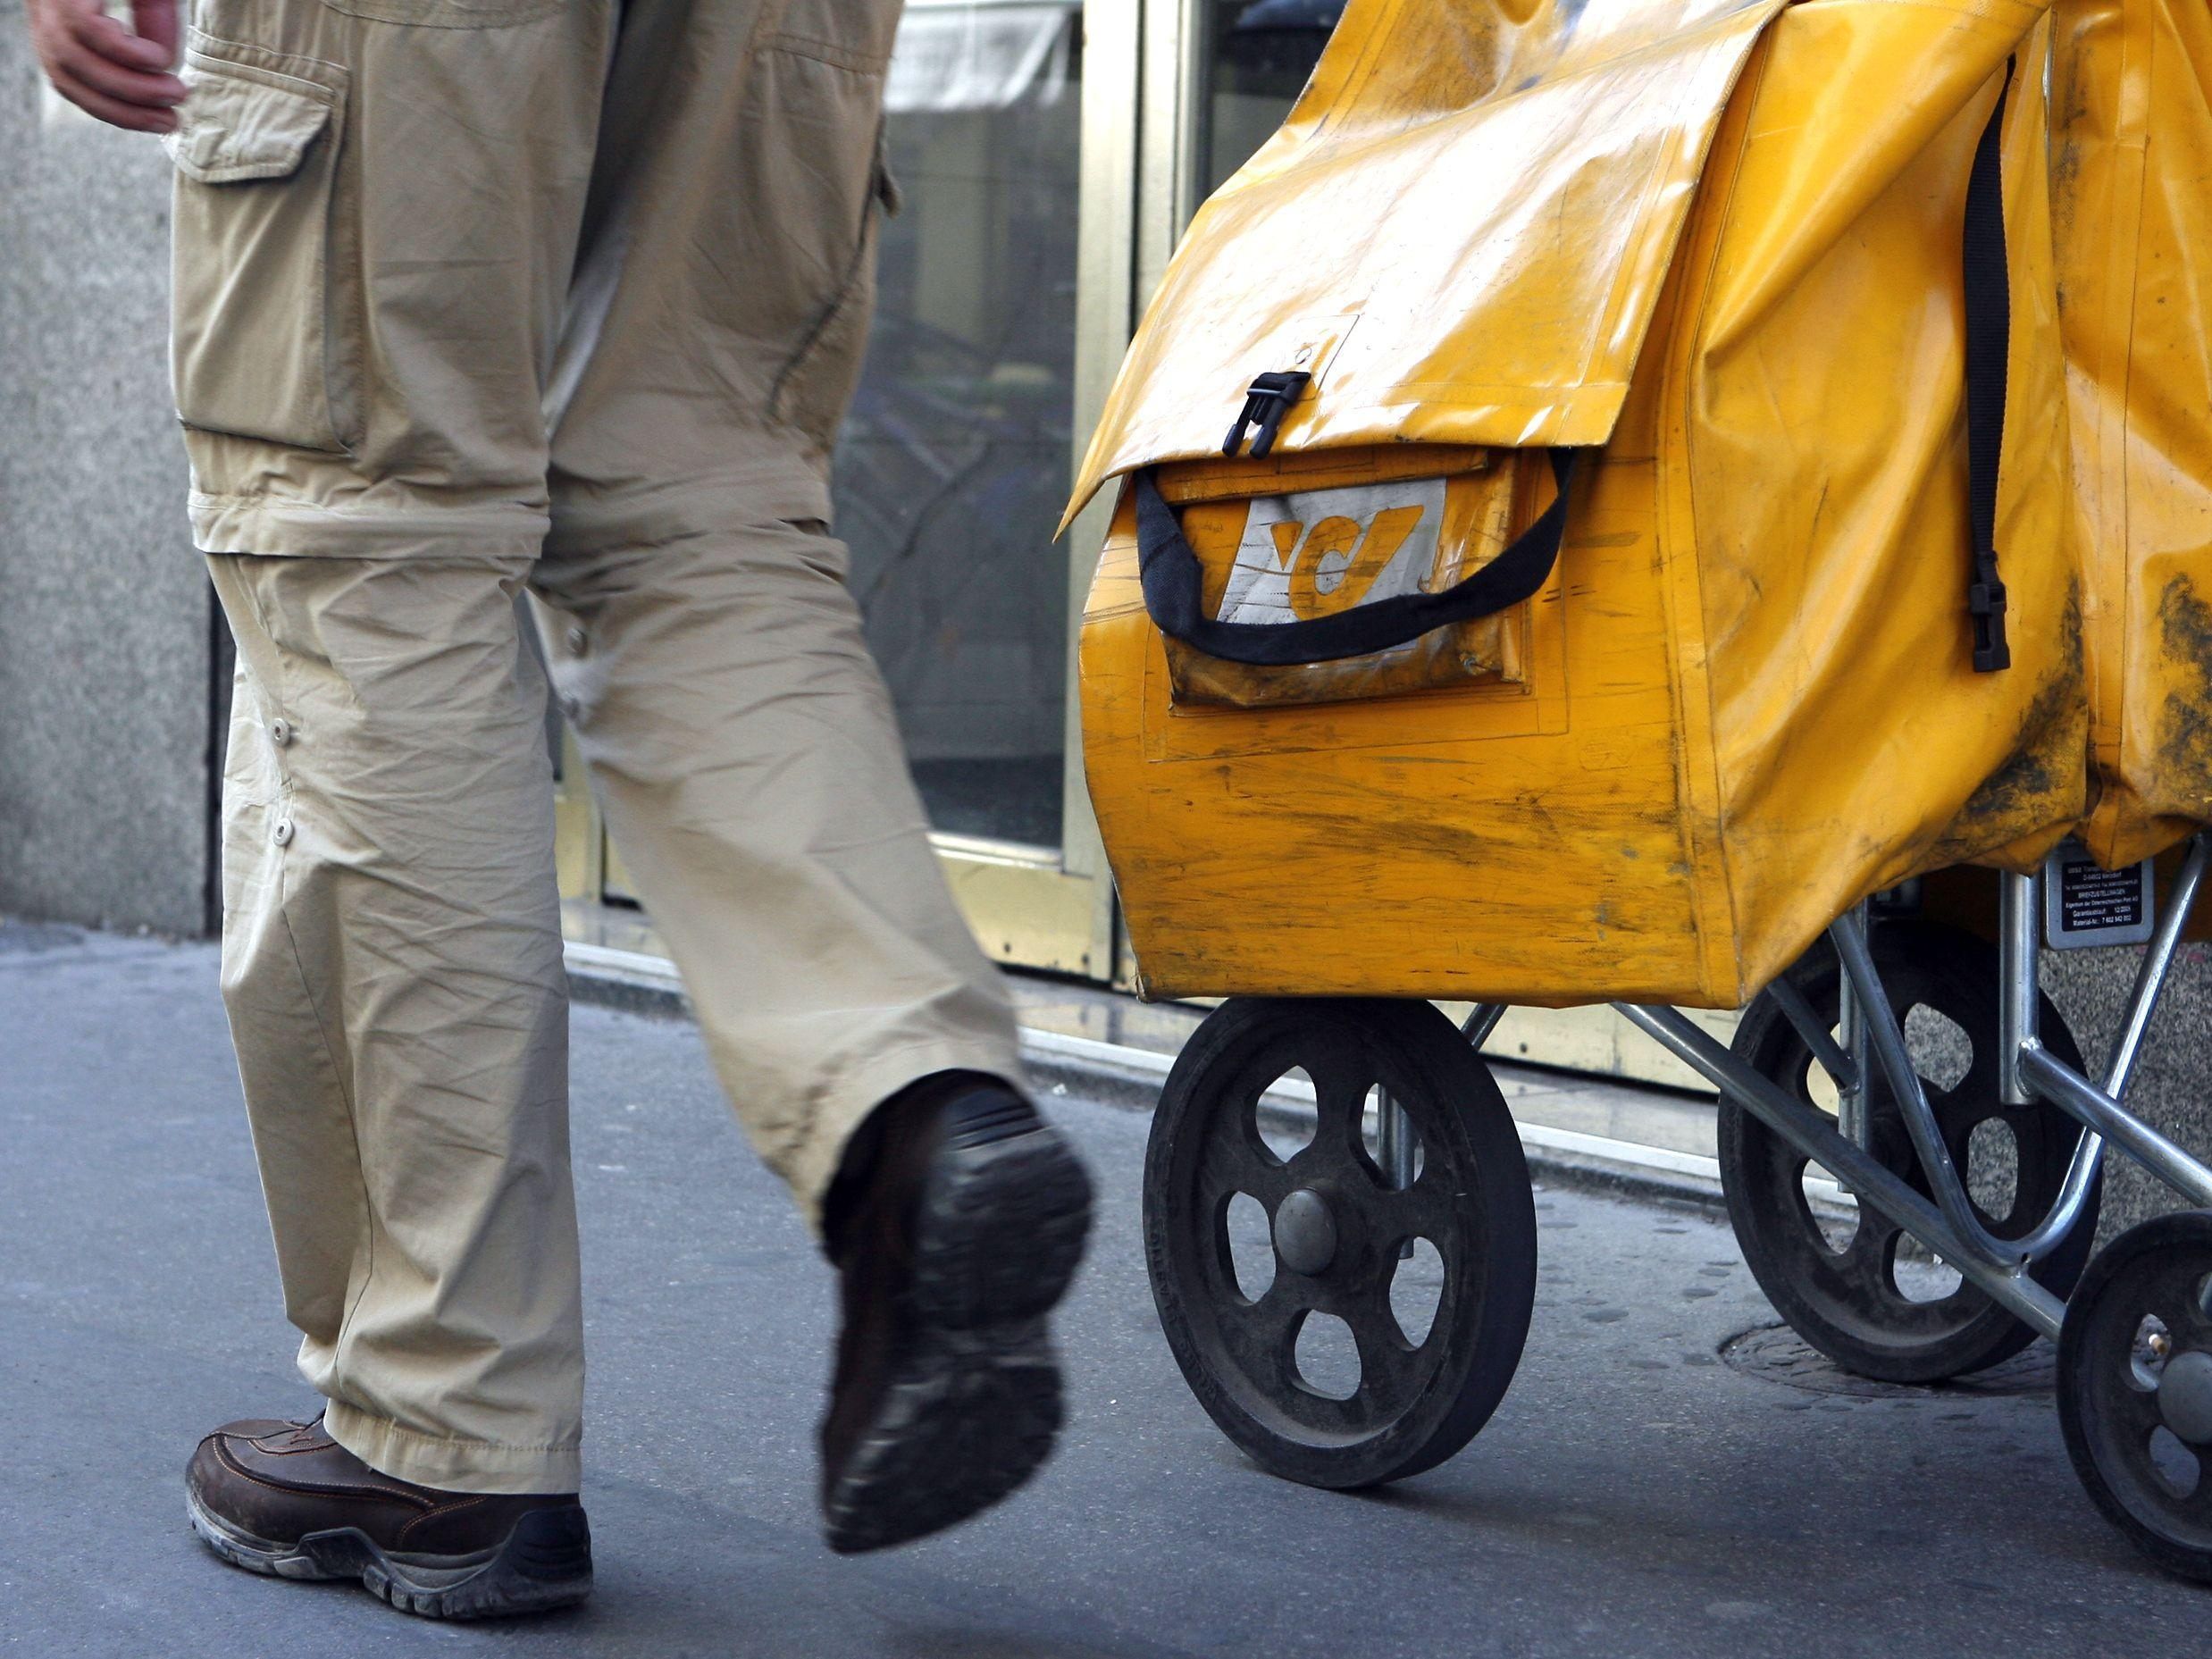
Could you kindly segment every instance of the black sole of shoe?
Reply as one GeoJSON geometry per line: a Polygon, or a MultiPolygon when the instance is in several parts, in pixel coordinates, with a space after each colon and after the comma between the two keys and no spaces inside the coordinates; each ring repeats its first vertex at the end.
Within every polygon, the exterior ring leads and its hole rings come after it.
{"type": "Polygon", "coordinates": [[[1020,1487],[1049,1455],[1063,1418],[1060,1372],[1045,1320],[1068,1288],[1082,1254],[1090,1219],[1090,1180],[1062,1136],[1042,1125],[984,1144],[948,1145],[935,1157],[917,1220],[912,1334],[876,1416],[825,1496],[825,1541],[839,1554],[883,1548],[926,1536],[976,1513],[1020,1487]]]}
{"type": "Polygon", "coordinates": [[[432,1556],[388,1553],[356,1529],[346,1528],[309,1534],[290,1546],[264,1540],[234,1527],[207,1509],[196,1493],[188,1493],[188,1511],[194,1530],[222,1559],[255,1572],[297,1580],[354,1580],[402,1612],[433,1619],[463,1620],[524,1615],[574,1605],[589,1596],[592,1581],[588,1525],[581,1505],[526,1513],[498,1547],[465,1556],[432,1556]]]}

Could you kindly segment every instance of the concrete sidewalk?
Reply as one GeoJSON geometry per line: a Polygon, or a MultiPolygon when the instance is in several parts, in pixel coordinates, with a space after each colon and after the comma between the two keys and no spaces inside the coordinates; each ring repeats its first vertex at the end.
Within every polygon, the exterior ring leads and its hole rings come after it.
{"type": "Polygon", "coordinates": [[[1144,1118],[1070,1094],[1054,1102],[1101,1177],[1102,1225],[1064,1323],[1074,1420],[1060,1458],[1010,1505],[953,1534],[880,1557],[832,1558],[815,1531],[811,1437],[831,1328],[830,1280],[778,1188],[747,1155],[685,1023],[584,1006],[574,1014],[575,1132],[593,1361],[586,1491],[599,1546],[599,1594],[582,1613],[511,1627],[441,1627],[403,1619],[355,1589],[261,1580],[214,1562],[185,1528],[179,1474],[197,1435],[227,1417],[313,1409],[291,1362],[207,948],[0,926],[0,1392],[11,1454],[0,1487],[0,1651],[40,1655],[339,1655],[483,1651],[607,1655],[2055,1655],[2205,1652],[2212,1596],[2156,1576],[2095,1514],[2069,1472],[2049,1403],[2047,1348],[1975,1389],[1855,1391],[1783,1336],[1710,1213],[1557,1189],[1538,1194],[1545,1265],[1527,1360],[1496,1420],[1457,1460],[1377,1496],[1327,1495],[1272,1480],[1236,1455],[1192,1401],[1160,1337],[1143,1272],[1136,1202],[1144,1118]]]}

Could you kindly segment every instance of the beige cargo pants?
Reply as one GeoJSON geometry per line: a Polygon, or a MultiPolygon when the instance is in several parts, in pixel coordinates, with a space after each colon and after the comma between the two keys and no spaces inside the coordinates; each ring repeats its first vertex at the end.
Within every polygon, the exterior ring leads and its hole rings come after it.
{"type": "Polygon", "coordinates": [[[197,0],[182,72],[193,89],[175,137],[175,385],[193,470],[192,520],[240,648],[225,792],[223,978],[289,1312],[334,1437],[381,1471],[432,1486],[499,1494],[576,1487],[582,1375],[577,1241],[566,1146],[566,1011],[541,670],[515,624],[515,595],[534,593],[556,687],[626,862],[688,985],[717,1070],[758,1151],[812,1211],[857,1120],[910,1080],[946,1068],[1016,1073],[1010,1007],[945,891],[826,520],[826,451],[856,378],[871,301],[882,87],[898,0],[197,0]]]}

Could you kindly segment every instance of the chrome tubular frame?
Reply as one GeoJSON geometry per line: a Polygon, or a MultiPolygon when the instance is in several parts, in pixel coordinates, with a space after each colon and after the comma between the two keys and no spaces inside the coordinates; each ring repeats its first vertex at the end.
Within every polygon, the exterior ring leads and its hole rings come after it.
{"type": "MultiPolygon", "coordinates": [[[[1872,1059],[1867,1024],[1861,1015],[1857,998],[1847,976],[1839,986],[1839,1018],[1837,1031],[1848,1060],[1844,1069],[1837,1069],[1820,1046],[1812,1044],[1810,1011],[1799,995],[1792,998],[1807,1018],[1803,1024],[1789,1001],[1777,997],[1784,1011],[1831,1072],[1839,1090],[1838,1131],[1861,1147],[1868,1144],[1865,1091],[1872,1059]]],[[[1864,938],[1868,926],[1869,908],[1864,900],[1847,912],[1841,923],[1853,928],[1864,938]]]]}
{"type": "Polygon", "coordinates": [[[1674,1008],[1614,1004],[1617,1011],[1707,1079],[1724,1090],[1800,1152],[1830,1170],[1845,1185],[1956,1267],[1959,1272],[2042,1334],[2057,1336],[2065,1307],[2058,1298],[2027,1276],[2026,1261],[1995,1261],[1954,1229],[1946,1215],[1863,1149],[1839,1134],[1827,1117],[1746,1065],[1674,1008]]]}
{"type": "Polygon", "coordinates": [[[1403,1108],[1397,1104],[1387,1090],[1382,1090],[1378,1103],[1378,1161],[1396,1189],[1410,1187],[1414,1180],[1415,1139],[1408,1131],[1410,1127],[1403,1108]]]}
{"type": "Polygon", "coordinates": [[[2036,1046],[2023,1052],[2023,1070],[2042,1097],[2080,1120],[2092,1131],[2122,1149],[2196,1205],[2212,1205],[2212,1171],[2174,1143],[2126,1111],[2102,1091],[2036,1046]]]}
{"type": "Polygon", "coordinates": [[[2212,1197],[2187,1183],[2203,1169],[2162,1137],[2121,1110],[2146,1034],[2204,876],[2212,842],[2200,835],[2193,843],[2168,895],[2138,972],[2124,1027],[2114,1047],[2101,1093],[2055,1060],[2037,1043],[2032,1054],[2022,1048],[2007,1055],[2023,1081],[2087,1124],[2050,1214],[2019,1243],[2032,1258],[2040,1259],[2063,1240],[2079,1217],[2102,1165],[2107,1124],[2123,1129],[2112,1138],[2123,1140],[2138,1132],[2157,1144],[2147,1155],[2141,1142],[2128,1150],[2199,1204],[2212,1203],[2212,1197]]]}
{"type": "Polygon", "coordinates": [[[2212,855],[2212,838],[2201,834],[2194,841],[2166,898],[2155,932],[2140,968],[2126,1021],[2109,1063],[2105,1089],[2115,1100],[2124,1098],[2140,1055],[2143,1040],[2212,855]]]}
{"type": "Polygon", "coordinates": [[[2040,958],[2043,877],[2039,873],[2026,876],[2006,874],[2000,876],[1998,938],[1999,974],[1998,1086],[2000,1102],[2010,1106],[2028,1105],[2032,1098],[2021,1076],[2019,1056],[2023,1044],[2040,1042],[2040,958]]]}
{"type": "MultiPolygon", "coordinates": [[[[1402,1191],[1412,1186],[1415,1178],[1416,1140],[1404,1109],[1395,1102],[1387,1088],[1379,1091],[1377,1107],[1378,1161],[1394,1188],[1402,1191]]],[[[1400,1244],[1396,1252],[1400,1260],[1412,1260],[1414,1242],[1409,1238],[1400,1244]]]]}
{"type": "MultiPolygon", "coordinates": [[[[1843,1109],[1836,1122],[1755,1071],[1675,1009],[1614,1003],[1616,1011],[1729,1095],[1850,1191],[1899,1224],[1986,1293],[2043,1335],[2057,1336],[2065,1303],[2029,1276],[2032,1265],[2058,1245],[2082,1219],[2107,1144],[2117,1146],[2194,1204],[2212,1207],[2212,1169],[2129,1112],[2123,1103],[2186,924],[2212,859],[2212,833],[2197,836],[2164,900],[2101,1089],[2049,1053],[2038,1035],[2042,896],[2040,875],[2003,876],[2000,911],[1999,1088],[2008,1105],[2043,1100],[2085,1126],[2058,1195],[2042,1221],[2019,1239],[1998,1239],[1982,1223],[1940,1130],[1868,948],[1863,905],[1841,917],[1829,933],[1842,968],[1840,1043],[1786,980],[1769,987],[1780,1010],[1837,1083],[1843,1109]],[[1863,1105],[1870,1067],[1876,1065],[1893,1093],[1936,1201],[1933,1204],[1864,1150],[1863,1105]]],[[[1478,1046],[1494,1026],[1499,1010],[1484,1008],[1467,1025],[1478,1046]]]]}
{"type": "Polygon", "coordinates": [[[1982,1224],[1926,1097],[1925,1088],[1910,1057],[1902,1026],[1882,987],[1864,933],[1847,920],[1831,926],[1830,935],[1868,1029],[1877,1062],[1900,1109],[1909,1137],[1956,1242],[1990,1265],[2007,1265],[2023,1259],[1982,1224]]]}
{"type": "Polygon", "coordinates": [[[1462,1026],[1462,1033],[1478,1052],[1482,1049],[1508,1010],[1506,1004],[1476,1004],[1462,1026]]]}
{"type": "MultiPolygon", "coordinates": [[[[1784,978],[1777,978],[1768,991],[1803,1042],[1836,1084],[1841,1102],[1856,1106],[1863,1102],[1864,1076],[1859,1064],[1837,1040],[1795,985],[1784,978]]],[[[1839,1130],[1862,1146],[1865,1143],[1862,1115],[1851,1110],[1839,1110],[1839,1130]]],[[[1864,1025],[1857,1019],[1856,1008],[1850,1008],[1851,1019],[1844,1023],[1846,1042],[1855,1043],[1862,1035],[1864,1025]]],[[[1848,982],[1842,987],[1846,998],[1850,997],[1848,982]]]]}
{"type": "MultiPolygon", "coordinates": [[[[2053,1248],[2081,1212],[2100,1166],[2106,1143],[2115,1144],[2193,1204],[2212,1206],[2212,1169],[2126,1110],[2123,1105],[2149,1027],[2212,855],[2212,836],[2197,835],[2160,908],[2153,938],[2148,943],[2102,1089],[2050,1055],[2035,1036],[2032,956],[2023,975],[2029,981],[2023,996],[2017,963],[2007,963],[2006,1002],[2028,1010],[2016,1045],[2008,1045],[2002,1057],[2024,1094],[2049,1102],[2082,1123],[2085,1128],[2050,1214],[2018,1244],[2037,1257],[2053,1248]]],[[[2006,876],[2007,939],[2014,936],[2013,911],[2028,911],[2022,931],[2032,944],[2042,908],[2039,877],[2006,876]]]]}

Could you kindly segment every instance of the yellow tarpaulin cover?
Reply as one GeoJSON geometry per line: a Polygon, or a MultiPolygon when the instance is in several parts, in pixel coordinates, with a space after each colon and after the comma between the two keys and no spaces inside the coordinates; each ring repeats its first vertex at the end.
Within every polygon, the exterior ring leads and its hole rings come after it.
{"type": "Polygon", "coordinates": [[[2068,410],[2099,795],[2084,839],[2101,860],[2115,867],[2149,855],[2212,818],[2212,7],[2204,0],[2061,0],[2054,72],[2053,221],[2068,378],[2068,410]]]}
{"type": "Polygon", "coordinates": [[[1078,507],[1107,476],[1156,461],[1211,457],[1255,373],[1311,364],[1320,386],[1283,426],[1285,448],[1412,441],[1515,446],[1598,444],[1611,433],[1716,123],[1755,38],[1785,0],[1591,0],[1590,4],[1390,0],[1351,6],[1286,125],[1201,211],[1149,311],[1094,437],[1075,494],[1078,507]]]}
{"type": "Polygon", "coordinates": [[[1160,993],[1368,993],[1554,1002],[1622,998],[1729,1007],[1766,982],[1854,899],[1917,872],[1970,859],[2027,864],[2087,813],[2089,723],[2049,214],[2047,6],[2021,0],[1353,0],[1287,125],[1200,213],[1132,347],[1076,492],[1145,468],[1189,523],[1250,382],[1262,372],[1309,373],[1277,440],[1269,519],[1290,558],[1301,493],[1336,500],[1405,444],[1581,449],[1556,568],[1512,612],[1512,673],[1349,701],[1233,708],[1180,696],[1140,589],[1136,512],[1127,489],[1092,594],[1081,646],[1086,767],[1145,984],[1160,993]],[[2009,348],[1994,537],[2009,596],[2010,668],[1973,672],[1962,229],[1975,151],[1999,99],[2009,348]]]}

